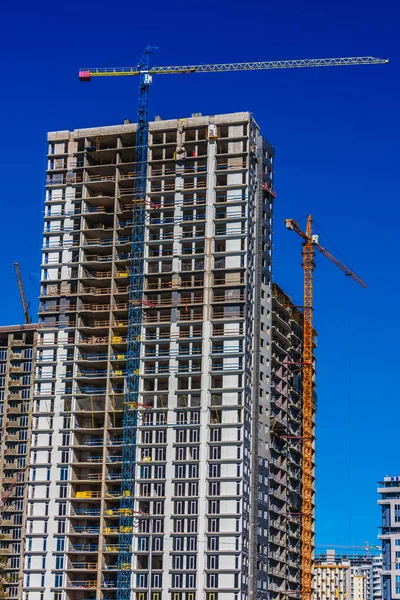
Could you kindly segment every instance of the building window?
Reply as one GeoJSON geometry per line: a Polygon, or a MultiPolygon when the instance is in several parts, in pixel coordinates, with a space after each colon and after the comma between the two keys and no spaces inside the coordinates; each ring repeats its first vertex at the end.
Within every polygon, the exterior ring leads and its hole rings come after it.
{"type": "Polygon", "coordinates": [[[212,551],[218,551],[219,549],[219,538],[217,537],[209,537],[208,540],[208,549],[212,551]]]}
{"type": "Polygon", "coordinates": [[[163,520],[161,519],[155,519],[153,522],[153,528],[154,526],[153,532],[158,533],[162,533],[163,531],[163,520]]]}
{"type": "Polygon", "coordinates": [[[208,531],[211,532],[219,532],[219,519],[209,519],[209,527],[208,531]]]}
{"type": "MultiPolygon", "coordinates": [[[[185,513],[184,508],[184,502],[182,501],[177,501],[179,502],[175,502],[175,514],[178,515],[182,515],[185,513]]],[[[181,493],[177,495],[183,495],[183,493],[181,493]]]]}
{"type": "Polygon", "coordinates": [[[196,483],[190,483],[189,486],[189,491],[188,495],[191,496],[197,496],[198,494],[198,484],[196,483]]]}
{"type": "Polygon", "coordinates": [[[163,550],[163,538],[158,537],[154,537],[153,540],[153,550],[157,552],[159,552],[163,550]]]}
{"type": "Polygon", "coordinates": [[[188,519],[188,532],[193,533],[197,533],[197,519],[188,519]]]}
{"type": "Polygon", "coordinates": [[[187,539],[187,550],[190,551],[197,551],[197,538],[192,536],[189,536],[187,539]]]}
{"type": "Polygon", "coordinates": [[[182,519],[175,519],[174,522],[174,532],[179,533],[183,532],[184,530],[184,520],[182,519]]]}
{"type": "Polygon", "coordinates": [[[56,551],[59,552],[63,552],[65,547],[65,538],[61,537],[59,537],[58,539],[57,537],[56,547],[56,551]]]}
{"type": "Polygon", "coordinates": [[[181,537],[174,537],[173,540],[173,550],[176,551],[182,551],[184,550],[183,543],[183,538],[181,537]]]}
{"type": "MultiPolygon", "coordinates": [[[[152,587],[159,588],[163,587],[162,586],[162,574],[160,573],[156,573],[152,575],[152,587]]],[[[155,597],[155,595],[153,595],[153,600],[155,597]]]]}
{"type": "Polygon", "coordinates": [[[181,555],[174,555],[172,558],[172,568],[175,570],[182,570],[183,568],[183,556],[181,555]]]}
{"type": "Polygon", "coordinates": [[[147,574],[138,574],[137,577],[137,587],[141,587],[142,588],[147,587],[148,578],[147,574]]]}
{"type": "Polygon", "coordinates": [[[193,515],[197,514],[198,510],[197,505],[197,501],[189,501],[188,504],[188,514],[193,515]]]}
{"type": "Polygon", "coordinates": [[[67,507],[66,503],[62,502],[63,503],[59,503],[59,507],[58,510],[59,516],[66,516],[67,508],[67,507]]]}
{"type": "Polygon", "coordinates": [[[172,579],[172,587],[178,588],[182,588],[183,586],[183,575],[181,574],[173,574],[172,579]]]}
{"type": "Polygon", "coordinates": [[[186,468],[185,465],[177,465],[175,468],[175,477],[179,479],[184,479],[186,475],[185,470],[186,472],[186,468]]]}
{"type": "Polygon", "coordinates": [[[198,478],[198,465],[196,464],[192,464],[194,465],[188,465],[188,478],[198,478]]]}
{"type": "Polygon", "coordinates": [[[66,525],[65,520],[59,520],[58,523],[58,532],[59,534],[63,534],[65,533],[66,525]]]}
{"type": "Polygon", "coordinates": [[[207,574],[207,587],[212,588],[217,588],[218,586],[218,575],[213,573],[209,574],[207,574]]]}
{"type": "Polygon", "coordinates": [[[62,556],[56,556],[55,568],[58,570],[59,570],[63,569],[64,563],[64,557],[62,556]]]}

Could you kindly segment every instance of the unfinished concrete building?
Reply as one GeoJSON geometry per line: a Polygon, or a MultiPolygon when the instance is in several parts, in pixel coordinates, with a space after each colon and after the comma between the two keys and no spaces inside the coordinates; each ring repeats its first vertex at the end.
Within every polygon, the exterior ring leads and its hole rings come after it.
{"type": "MultiPolygon", "coordinates": [[[[301,376],[279,364],[300,351],[301,316],[275,299],[276,318],[272,324],[271,247],[274,153],[249,113],[151,122],[149,136],[139,410],[135,479],[136,520],[134,532],[132,568],[132,600],[237,600],[279,598],[300,588],[300,526],[297,511],[300,501],[301,449],[289,435],[301,437],[301,376]],[[271,397],[271,379],[276,386],[271,397]]],[[[44,234],[38,356],[41,366],[34,393],[39,434],[32,440],[36,466],[31,468],[23,600],[110,600],[116,598],[123,431],[122,425],[127,345],[127,321],[133,198],[133,167],[136,125],[126,125],[50,133],[44,234]]]]}
{"type": "Polygon", "coordinates": [[[302,362],[303,314],[293,303],[291,299],[277,284],[273,284],[273,289],[271,389],[270,404],[264,408],[270,411],[269,503],[268,563],[270,598],[283,599],[289,592],[292,597],[301,597],[302,580],[301,563],[302,469],[302,362]]]}
{"type": "Polygon", "coordinates": [[[37,324],[0,327],[0,471],[1,483],[0,514],[1,524],[0,555],[7,559],[3,573],[6,581],[5,589],[8,598],[13,599],[22,598],[23,556],[26,518],[27,476],[27,460],[29,453],[32,430],[33,394],[33,374],[35,366],[36,334],[37,324]]]}

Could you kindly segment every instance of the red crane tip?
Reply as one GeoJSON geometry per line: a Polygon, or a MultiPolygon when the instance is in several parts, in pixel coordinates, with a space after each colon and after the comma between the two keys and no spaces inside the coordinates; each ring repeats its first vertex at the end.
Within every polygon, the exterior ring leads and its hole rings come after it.
{"type": "Polygon", "coordinates": [[[80,70],[79,73],[79,77],[80,81],[89,81],[91,80],[90,71],[86,70],[80,70]]]}

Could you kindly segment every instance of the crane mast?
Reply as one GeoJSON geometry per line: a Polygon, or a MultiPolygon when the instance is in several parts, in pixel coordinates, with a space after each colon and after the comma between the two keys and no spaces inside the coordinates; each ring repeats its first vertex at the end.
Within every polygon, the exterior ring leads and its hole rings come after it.
{"type": "MultiPolygon", "coordinates": [[[[136,67],[80,69],[79,74],[80,81],[89,81],[94,77],[139,76],[139,100],[136,139],[136,154],[134,168],[134,199],[132,215],[131,261],[129,283],[127,375],[125,385],[125,394],[123,428],[122,484],[120,509],[117,600],[130,600],[131,592],[131,573],[134,514],[137,414],[139,394],[140,344],[142,313],[142,306],[145,206],[147,178],[148,112],[149,87],[152,75],[262,70],[386,64],[389,60],[372,57],[358,57],[290,60],[258,62],[224,63],[155,67],[149,68],[149,55],[154,48],[148,46],[140,63],[136,67]]],[[[308,383],[307,392],[307,410],[304,422],[307,429],[312,429],[312,288],[312,275],[314,256],[314,249],[311,243],[305,245],[303,259],[308,275],[307,299],[305,296],[305,319],[309,352],[304,358],[304,363],[309,365],[305,371],[308,383]]],[[[303,588],[309,590],[311,585],[312,553],[312,514],[303,520],[303,527],[308,536],[304,543],[303,552],[303,567],[304,571],[303,588]]],[[[312,505],[312,474],[304,484],[304,496],[308,498],[307,511],[312,505]]],[[[307,465],[312,464],[313,446],[311,442],[304,445],[307,465]]],[[[251,587],[255,589],[253,578],[251,574],[251,587]]]]}
{"type": "Polygon", "coordinates": [[[303,357],[303,390],[302,435],[303,439],[302,452],[303,465],[302,484],[302,598],[307,600],[311,597],[312,585],[313,554],[314,534],[313,527],[314,519],[313,510],[314,460],[314,421],[313,398],[313,272],[315,264],[315,252],[312,242],[312,217],[308,216],[306,235],[308,238],[303,247],[304,290],[303,357]]]}
{"type": "Polygon", "coordinates": [[[135,485],[137,418],[139,402],[140,338],[141,340],[144,239],[145,219],[145,206],[147,171],[148,123],[148,97],[151,80],[147,70],[151,48],[147,48],[140,65],[141,70],[138,105],[138,119],[136,135],[136,158],[134,166],[134,183],[130,264],[129,289],[128,326],[127,377],[126,376],[123,421],[122,475],[119,532],[118,573],[117,578],[118,587],[117,600],[128,600],[130,596],[132,569],[131,571],[133,534],[135,514],[135,503],[134,499],[135,485]]]}
{"type": "Polygon", "coordinates": [[[313,348],[314,344],[313,315],[313,273],[315,266],[315,259],[316,249],[324,255],[347,275],[362,287],[367,288],[366,284],[354,273],[339,261],[319,244],[318,236],[313,235],[312,222],[312,216],[308,214],[306,232],[302,231],[297,223],[291,219],[285,219],[286,228],[294,231],[303,239],[302,262],[304,277],[304,288],[303,351],[302,433],[302,508],[301,512],[302,528],[302,599],[310,600],[312,592],[314,538],[314,458],[315,450],[314,446],[315,436],[314,416],[315,412],[313,398],[314,389],[313,372],[313,348]]]}

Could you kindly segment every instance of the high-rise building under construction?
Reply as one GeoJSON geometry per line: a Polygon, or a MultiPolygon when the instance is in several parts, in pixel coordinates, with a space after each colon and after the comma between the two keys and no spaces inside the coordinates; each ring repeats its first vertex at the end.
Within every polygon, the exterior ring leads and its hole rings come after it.
{"type": "MultiPolygon", "coordinates": [[[[274,152],[249,112],[154,122],[150,123],[144,252],[139,402],[137,406],[136,465],[130,466],[135,478],[135,517],[132,550],[131,600],[262,600],[299,594],[301,586],[300,528],[301,498],[301,375],[294,379],[290,365],[301,362],[301,318],[286,303],[279,307],[279,319],[273,323],[271,259],[274,152]],[[272,364],[273,344],[280,364],[272,364]],[[272,404],[271,381],[278,383],[272,404]]],[[[25,600],[109,600],[117,597],[123,439],[123,420],[128,327],[133,188],[136,125],[125,125],[49,133],[38,354],[40,373],[34,385],[38,432],[33,441],[36,465],[31,467],[24,581],[25,600]]]]}
{"type": "Polygon", "coordinates": [[[33,429],[35,424],[33,400],[33,375],[35,368],[36,335],[37,325],[33,324],[0,327],[0,479],[1,483],[0,510],[0,580],[1,590],[6,598],[16,600],[22,597],[23,554],[26,529],[27,468],[33,429]]]}

